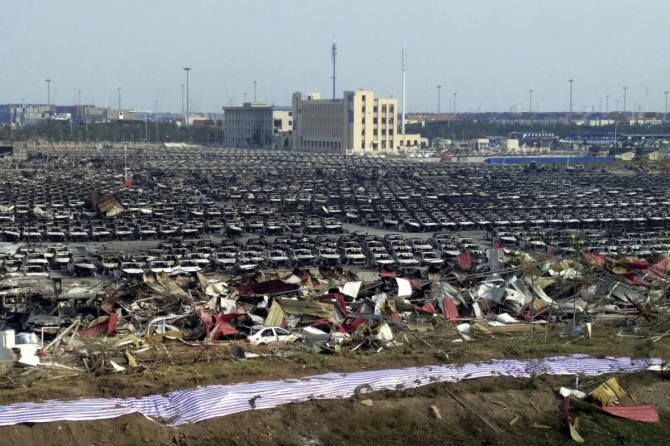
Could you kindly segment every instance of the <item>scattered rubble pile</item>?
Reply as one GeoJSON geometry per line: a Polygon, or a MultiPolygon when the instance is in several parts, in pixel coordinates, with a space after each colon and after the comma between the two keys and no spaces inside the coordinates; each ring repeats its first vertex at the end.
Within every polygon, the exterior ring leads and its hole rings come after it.
{"type": "Polygon", "coordinates": [[[556,327],[562,336],[590,336],[595,326],[607,320],[626,319],[626,324],[655,323],[667,312],[668,255],[646,261],[630,258],[614,260],[590,252],[571,259],[492,248],[482,256],[472,256],[451,271],[432,269],[401,274],[389,268],[382,268],[376,280],[362,281],[355,271],[322,267],[317,271],[297,268],[287,274],[259,272],[249,280],[237,275],[225,281],[197,273],[174,277],[161,273],[148,275],[106,293],[47,293],[35,287],[24,293],[8,293],[9,282],[2,292],[4,327],[1,350],[4,372],[16,366],[62,367],[74,372],[104,373],[150,365],[162,361],[194,361],[211,354],[223,358],[250,358],[272,345],[274,352],[295,349],[327,354],[346,350],[379,352],[417,341],[431,348],[431,336],[441,336],[438,342],[461,342],[510,333],[545,332],[556,327]]]}
{"type": "Polygon", "coordinates": [[[578,431],[579,418],[572,418],[569,413],[571,408],[581,411],[602,412],[617,417],[640,422],[655,423],[659,422],[659,417],[655,405],[649,404],[621,405],[621,401],[627,394],[615,378],[610,378],[587,394],[580,390],[561,387],[559,393],[563,398],[559,405],[562,420],[572,440],[578,443],[584,443],[584,439],[578,431]]]}

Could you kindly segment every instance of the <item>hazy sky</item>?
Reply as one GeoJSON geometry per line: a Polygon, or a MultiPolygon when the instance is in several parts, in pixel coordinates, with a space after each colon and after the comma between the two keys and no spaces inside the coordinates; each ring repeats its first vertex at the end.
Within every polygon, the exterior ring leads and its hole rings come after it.
{"type": "Polygon", "coordinates": [[[446,112],[455,91],[458,111],[489,111],[528,110],[529,89],[533,89],[533,110],[538,102],[540,111],[563,111],[569,108],[569,78],[573,78],[573,110],[605,108],[608,93],[610,111],[623,108],[623,85],[627,86],[627,109],[664,111],[666,90],[670,90],[670,61],[666,49],[670,28],[670,0],[398,0],[189,0],[36,0],[6,1],[0,14],[0,103],[46,103],[47,89],[45,79],[51,78],[51,103],[76,105],[80,88],[82,101],[117,107],[117,87],[121,87],[123,108],[152,109],[157,99],[159,111],[181,111],[181,84],[186,82],[183,67],[190,66],[190,93],[193,111],[220,111],[222,106],[241,103],[245,92],[249,101],[253,98],[253,81],[257,80],[257,100],[289,106],[292,91],[319,92],[325,97],[331,97],[331,46],[334,35],[338,46],[337,90],[371,89],[381,96],[402,96],[401,47],[407,45],[407,110],[433,112],[437,110],[437,84],[442,84],[441,111],[446,112]]]}

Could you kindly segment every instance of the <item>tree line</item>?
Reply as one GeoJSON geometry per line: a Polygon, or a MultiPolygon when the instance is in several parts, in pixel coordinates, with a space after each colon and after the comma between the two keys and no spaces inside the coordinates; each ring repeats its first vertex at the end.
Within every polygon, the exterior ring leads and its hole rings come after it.
{"type": "Polygon", "coordinates": [[[114,143],[119,142],[183,142],[201,144],[223,144],[223,132],[220,127],[206,126],[183,126],[174,122],[148,121],[119,121],[104,123],[91,123],[60,121],[47,121],[43,123],[11,129],[8,124],[0,127],[0,140],[27,141],[44,140],[56,142],[78,142],[85,143],[110,142],[114,143]]]}

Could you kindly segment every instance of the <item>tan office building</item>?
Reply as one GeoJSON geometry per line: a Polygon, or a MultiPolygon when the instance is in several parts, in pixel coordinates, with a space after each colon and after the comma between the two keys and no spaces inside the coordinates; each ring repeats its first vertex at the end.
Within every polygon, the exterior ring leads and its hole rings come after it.
{"type": "Polygon", "coordinates": [[[420,134],[402,135],[398,129],[398,99],[376,99],[372,91],[346,91],[342,99],[320,99],[319,94],[309,94],[305,99],[300,91],[293,94],[293,150],[360,155],[389,154],[401,153],[410,148],[417,149],[421,143],[420,134]]]}

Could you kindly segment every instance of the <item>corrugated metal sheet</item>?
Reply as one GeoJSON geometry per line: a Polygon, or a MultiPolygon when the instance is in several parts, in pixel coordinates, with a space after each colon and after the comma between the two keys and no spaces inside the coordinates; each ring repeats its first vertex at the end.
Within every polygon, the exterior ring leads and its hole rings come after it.
{"type": "Polygon", "coordinates": [[[625,406],[605,406],[599,407],[599,409],[609,414],[622,418],[643,422],[659,422],[659,417],[656,409],[654,405],[649,404],[645,405],[625,406]]]}
{"type": "Polygon", "coordinates": [[[169,420],[170,425],[179,425],[252,410],[249,400],[256,395],[262,395],[256,402],[256,409],[266,409],[288,404],[320,399],[348,398],[354,396],[361,385],[369,385],[369,391],[408,389],[441,382],[459,382],[465,380],[489,377],[511,377],[528,378],[535,375],[580,375],[593,376],[608,373],[640,371],[652,364],[661,364],[662,360],[632,360],[628,358],[593,358],[582,355],[526,360],[494,360],[486,363],[466,364],[446,364],[422,367],[349,373],[330,373],[297,379],[207,386],[189,390],[176,391],[165,395],[152,395],[141,398],[94,398],[71,401],[61,401],[53,400],[35,403],[31,402],[0,406],[0,427],[26,423],[109,419],[135,413],[156,419],[169,420]]]}
{"type": "Polygon", "coordinates": [[[325,303],[309,301],[304,301],[288,299],[276,299],[272,306],[279,304],[285,313],[291,315],[308,315],[326,319],[335,319],[336,317],[332,303],[325,303]]]}

